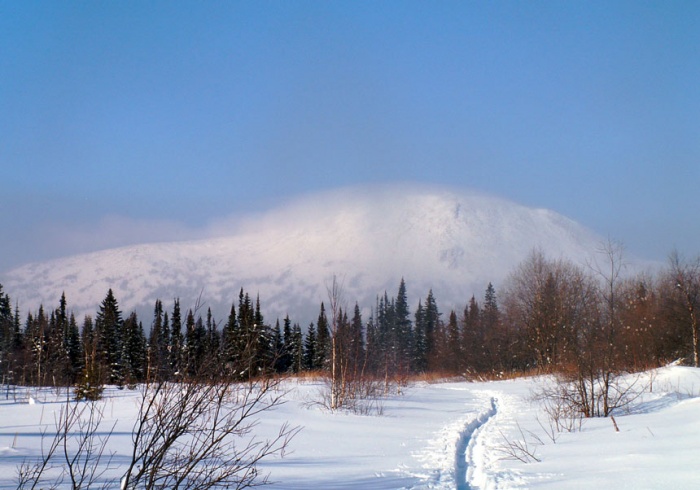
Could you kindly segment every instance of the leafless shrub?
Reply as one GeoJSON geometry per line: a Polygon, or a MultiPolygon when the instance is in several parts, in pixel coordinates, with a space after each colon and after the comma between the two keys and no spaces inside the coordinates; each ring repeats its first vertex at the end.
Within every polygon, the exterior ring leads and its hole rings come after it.
{"type": "Polygon", "coordinates": [[[502,439],[502,444],[494,449],[504,455],[502,459],[516,460],[525,463],[538,462],[542,461],[536,455],[536,447],[544,445],[543,441],[535,434],[527,430],[527,436],[518,422],[515,422],[521,438],[514,440],[508,439],[503,433],[499,431],[502,439]],[[529,435],[530,440],[527,439],[529,435]]]}
{"type": "Polygon", "coordinates": [[[577,397],[568,384],[557,382],[545,382],[533,395],[533,399],[539,403],[542,410],[547,418],[547,426],[540,424],[553,442],[556,442],[554,433],[571,432],[575,432],[581,429],[584,417],[584,413],[581,409],[581,403],[577,401],[577,397]]]}
{"type": "Polygon", "coordinates": [[[319,406],[328,410],[345,410],[360,415],[376,415],[380,416],[384,414],[384,400],[388,394],[398,392],[398,387],[387,393],[385,379],[378,379],[367,376],[356,380],[345,380],[342,389],[343,397],[341,406],[333,406],[332,391],[332,381],[328,378],[324,378],[324,385],[319,389],[317,397],[306,403],[306,407],[319,406]]]}
{"type": "Polygon", "coordinates": [[[70,400],[70,394],[66,393],[67,399],[56,417],[54,424],[56,430],[45,450],[45,441],[50,437],[46,428],[41,430],[41,457],[33,463],[25,462],[18,467],[18,488],[54,488],[62,486],[64,481],[68,480],[70,487],[74,489],[94,487],[98,481],[112,466],[113,453],[106,454],[107,443],[114,429],[114,425],[105,432],[99,431],[103,418],[103,403],[92,401],[81,403],[70,400]]]}
{"type": "MultiPolygon", "coordinates": [[[[266,484],[269,476],[259,473],[257,466],[262,459],[275,455],[283,456],[291,440],[301,430],[284,423],[269,440],[255,437],[254,430],[261,415],[283,403],[284,392],[278,389],[280,380],[263,379],[240,383],[220,378],[206,383],[196,379],[176,383],[160,382],[141,386],[141,395],[137,417],[133,427],[131,451],[119,479],[103,483],[104,487],[125,489],[186,488],[248,488],[266,484]]],[[[19,488],[57,488],[68,478],[72,488],[93,488],[107,470],[116,469],[111,466],[113,453],[107,452],[113,428],[103,433],[99,429],[103,418],[97,402],[77,402],[68,400],[57,424],[57,432],[48,448],[34,464],[25,463],[18,470],[19,488]],[[49,470],[61,467],[59,476],[49,470]]]]}

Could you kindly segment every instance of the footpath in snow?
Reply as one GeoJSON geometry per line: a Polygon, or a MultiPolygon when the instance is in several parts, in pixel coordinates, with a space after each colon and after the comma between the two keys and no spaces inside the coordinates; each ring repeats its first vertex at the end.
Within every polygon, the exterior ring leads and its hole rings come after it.
{"type": "MultiPolygon", "coordinates": [[[[260,437],[273,436],[282,423],[303,427],[284,457],[262,461],[259,470],[270,474],[271,490],[319,489],[456,489],[460,490],[613,488],[630,489],[700,488],[700,471],[696,470],[700,452],[700,369],[672,366],[644,374],[639,384],[643,391],[633,405],[615,415],[619,433],[608,418],[584,420],[580,430],[548,436],[548,423],[539,406],[530,400],[544,380],[535,378],[479,383],[457,382],[413,385],[402,394],[384,400],[380,417],[327,411],[309,402],[318,399],[323,383],[291,380],[287,382],[287,403],[261,417],[255,431],[260,437]],[[525,447],[532,457],[517,459],[507,448],[525,447]]],[[[41,431],[51,432],[63,396],[49,390],[17,388],[14,393],[4,392],[0,398],[0,489],[17,489],[16,466],[41,454],[41,431]]],[[[107,389],[103,407],[105,428],[115,426],[107,448],[117,462],[129,452],[137,395],[129,390],[107,389]]]]}

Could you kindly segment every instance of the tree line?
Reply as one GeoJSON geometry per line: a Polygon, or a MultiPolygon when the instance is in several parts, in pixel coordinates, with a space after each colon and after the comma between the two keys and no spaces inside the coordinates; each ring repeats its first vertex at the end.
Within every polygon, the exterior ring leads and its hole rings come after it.
{"type": "Polygon", "coordinates": [[[245,380],[285,373],[319,372],[328,374],[334,381],[334,405],[348,395],[343,387],[357,379],[381,379],[401,382],[418,374],[489,376],[520,372],[566,373],[573,379],[602,379],[614,372],[639,370],[682,358],[698,366],[698,336],[697,311],[700,306],[700,259],[686,260],[673,252],[665,269],[657,274],[624,274],[621,248],[609,243],[601,249],[600,262],[581,265],[562,259],[553,260],[536,250],[511,273],[499,293],[490,282],[481,297],[471,296],[460,310],[441,312],[431,290],[412,312],[403,278],[395,295],[378,295],[369,318],[364,320],[359,303],[346,309],[341,288],[329,288],[329,299],[320,304],[318,318],[304,329],[288,317],[271,323],[263,318],[260,296],[253,298],[242,288],[225,322],[216,321],[211,311],[196,307],[182,312],[178,298],[167,311],[161,300],[156,300],[147,331],[135,312],[124,315],[111,288],[94,315],[86,315],[78,324],[63,293],[55,310],[42,307],[21,319],[19,309],[0,285],[0,368],[4,384],[77,386],[78,397],[98,396],[103,385],[131,386],[146,381],[167,381],[188,378],[215,379],[224,373],[245,380]]]}

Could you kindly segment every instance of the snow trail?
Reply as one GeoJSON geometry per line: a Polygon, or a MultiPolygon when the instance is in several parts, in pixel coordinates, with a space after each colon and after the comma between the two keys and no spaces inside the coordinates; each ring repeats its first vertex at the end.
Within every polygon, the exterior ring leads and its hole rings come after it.
{"type": "Polygon", "coordinates": [[[497,412],[497,405],[496,398],[490,397],[490,407],[475,418],[466,424],[460,433],[455,448],[455,473],[454,477],[457,490],[471,490],[468,480],[470,475],[474,469],[473,450],[478,432],[497,412]]]}

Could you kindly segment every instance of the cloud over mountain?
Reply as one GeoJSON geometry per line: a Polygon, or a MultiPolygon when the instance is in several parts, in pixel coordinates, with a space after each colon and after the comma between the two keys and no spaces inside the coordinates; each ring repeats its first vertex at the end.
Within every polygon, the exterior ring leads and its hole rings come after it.
{"type": "Polygon", "coordinates": [[[387,291],[393,296],[402,277],[407,281],[409,300],[416,302],[432,288],[442,310],[463,307],[473,293],[480,298],[489,280],[499,287],[509,272],[537,246],[552,258],[566,257],[580,263],[590,256],[601,242],[598,236],[569,219],[549,210],[528,208],[499,198],[451,188],[402,184],[385,186],[353,187],[312,195],[240,221],[229,236],[198,240],[128,246],[22,266],[9,272],[0,280],[13,300],[18,300],[21,309],[34,311],[42,302],[47,308],[57,304],[63,290],[75,314],[94,312],[110,287],[125,311],[137,310],[148,328],[154,302],[159,297],[169,309],[174,297],[179,297],[184,308],[193,307],[199,294],[219,320],[226,316],[241,287],[253,295],[259,294],[264,314],[269,322],[286,314],[303,325],[315,319],[321,301],[327,300],[326,284],[335,275],[343,282],[344,298],[351,308],[356,300],[366,311],[374,305],[376,295],[387,291]]]}

